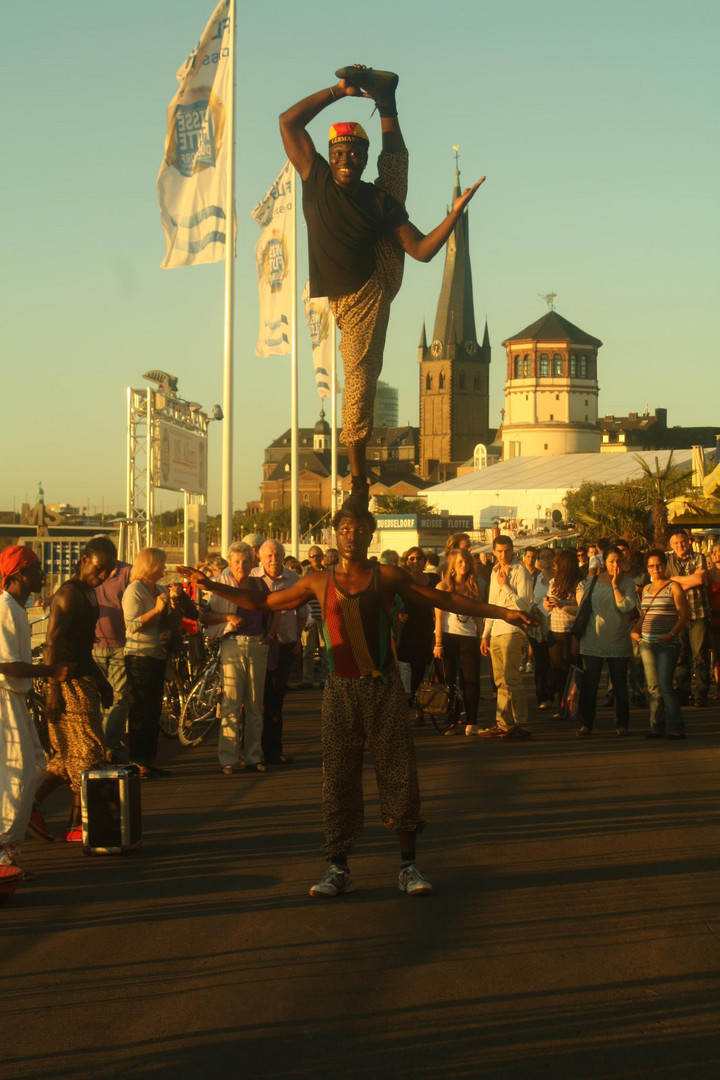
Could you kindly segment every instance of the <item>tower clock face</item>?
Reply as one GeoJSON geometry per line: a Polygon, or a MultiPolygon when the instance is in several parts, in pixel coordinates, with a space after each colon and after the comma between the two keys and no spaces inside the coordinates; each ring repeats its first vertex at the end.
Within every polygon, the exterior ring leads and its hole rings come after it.
{"type": "Polygon", "coordinates": [[[474,340],[470,339],[464,342],[464,347],[466,354],[470,355],[474,354],[477,350],[477,344],[474,340]]]}
{"type": "Polygon", "coordinates": [[[442,342],[436,339],[432,343],[431,348],[431,352],[433,356],[437,357],[441,356],[443,351],[442,342]]]}

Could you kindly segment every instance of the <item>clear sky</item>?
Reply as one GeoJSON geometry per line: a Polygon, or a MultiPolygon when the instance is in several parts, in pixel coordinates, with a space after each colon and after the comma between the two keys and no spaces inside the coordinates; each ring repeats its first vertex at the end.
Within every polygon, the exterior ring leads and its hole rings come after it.
{"type": "MultiPolygon", "coordinates": [[[[453,144],[458,142],[463,185],[486,173],[489,178],[469,208],[477,333],[488,319],[492,348],[491,423],[499,423],[505,368],[503,340],[544,314],[540,293],[557,292],[556,310],[604,342],[599,361],[600,413],[668,407],[670,424],[720,424],[720,367],[714,345],[718,313],[719,38],[720,6],[716,0],[605,0],[513,0],[504,4],[475,0],[365,0],[361,5],[289,0],[250,4],[239,0],[237,101],[236,508],[258,495],[263,448],[289,426],[289,359],[256,360],[257,302],[253,250],[258,231],[249,214],[285,162],[277,125],[278,112],[306,94],[332,84],[334,68],[354,61],[399,72],[399,114],[411,153],[409,216],[425,232],[443,217],[453,188],[453,144]]],[[[141,373],[155,366],[179,376],[180,395],[209,407],[222,400],[222,265],[162,271],[164,243],[154,185],[164,146],[165,109],[176,88],[175,71],[198,40],[215,0],[1,0],[0,15],[3,258],[0,267],[3,420],[0,429],[0,509],[10,509],[43,482],[47,500],[119,508],[125,501],[126,386],[142,386],[141,373]]],[[[393,307],[383,378],[400,389],[400,422],[418,423],[417,343],[424,318],[432,328],[442,273],[443,255],[427,266],[408,262],[403,289],[393,307]]],[[[345,102],[326,110],[310,129],[321,149],[332,119],[361,119],[378,149],[379,123],[369,102],[345,102]]],[[[307,337],[301,327],[301,424],[313,425],[319,413],[307,337]]],[[[210,512],[219,511],[220,424],[210,431],[210,512]]],[[[177,496],[158,492],[160,509],[176,506],[177,496]]]]}

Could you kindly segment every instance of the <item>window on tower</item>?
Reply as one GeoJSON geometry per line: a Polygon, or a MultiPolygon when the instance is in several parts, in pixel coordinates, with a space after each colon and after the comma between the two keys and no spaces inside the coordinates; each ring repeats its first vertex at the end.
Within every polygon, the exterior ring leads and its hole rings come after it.
{"type": "Polygon", "coordinates": [[[426,376],[426,390],[432,390],[433,386],[433,382],[432,375],[428,373],[426,376]]]}
{"type": "Polygon", "coordinates": [[[438,389],[443,390],[445,386],[445,375],[441,372],[438,379],[438,389]]]}
{"type": "Polygon", "coordinates": [[[553,376],[563,376],[563,357],[557,353],[553,355],[552,367],[553,371],[553,376]]]}
{"type": "Polygon", "coordinates": [[[539,360],[539,373],[540,377],[548,377],[550,374],[550,366],[548,354],[541,354],[539,360]]]}
{"type": "Polygon", "coordinates": [[[586,356],[581,356],[579,359],[579,376],[582,378],[586,378],[588,374],[588,361],[586,356]]]}
{"type": "Polygon", "coordinates": [[[514,377],[519,379],[522,375],[522,358],[519,354],[514,357],[514,377]]]}
{"type": "Polygon", "coordinates": [[[459,389],[463,391],[466,387],[466,383],[465,372],[459,372],[459,389]]]}
{"type": "Polygon", "coordinates": [[[569,361],[569,372],[571,378],[577,376],[577,356],[571,353],[569,361]]]}
{"type": "Polygon", "coordinates": [[[532,374],[532,358],[530,354],[525,354],[523,361],[523,373],[524,377],[530,377],[532,374]]]}

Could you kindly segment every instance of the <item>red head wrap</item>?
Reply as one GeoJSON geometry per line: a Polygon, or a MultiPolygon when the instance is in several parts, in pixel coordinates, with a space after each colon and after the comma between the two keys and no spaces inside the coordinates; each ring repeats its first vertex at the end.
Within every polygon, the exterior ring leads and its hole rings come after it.
{"type": "Polygon", "coordinates": [[[0,580],[4,588],[7,580],[21,570],[34,564],[37,560],[37,556],[33,550],[26,546],[11,545],[0,551],[0,580]]]}

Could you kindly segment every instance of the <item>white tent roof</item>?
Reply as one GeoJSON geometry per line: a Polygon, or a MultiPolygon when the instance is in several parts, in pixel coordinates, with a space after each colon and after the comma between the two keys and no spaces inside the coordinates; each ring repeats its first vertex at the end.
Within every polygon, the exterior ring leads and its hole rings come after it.
{"type": "MultiPolygon", "coordinates": [[[[601,483],[619,483],[627,479],[637,479],[643,474],[635,452],[621,453],[595,453],[517,457],[453,479],[426,489],[425,493],[431,502],[434,495],[446,492],[516,491],[526,489],[576,489],[586,480],[601,483]]],[[[638,455],[654,470],[656,457],[661,468],[666,464],[669,457],[673,452],[673,464],[689,468],[692,463],[692,449],[639,451],[638,455]]]]}

